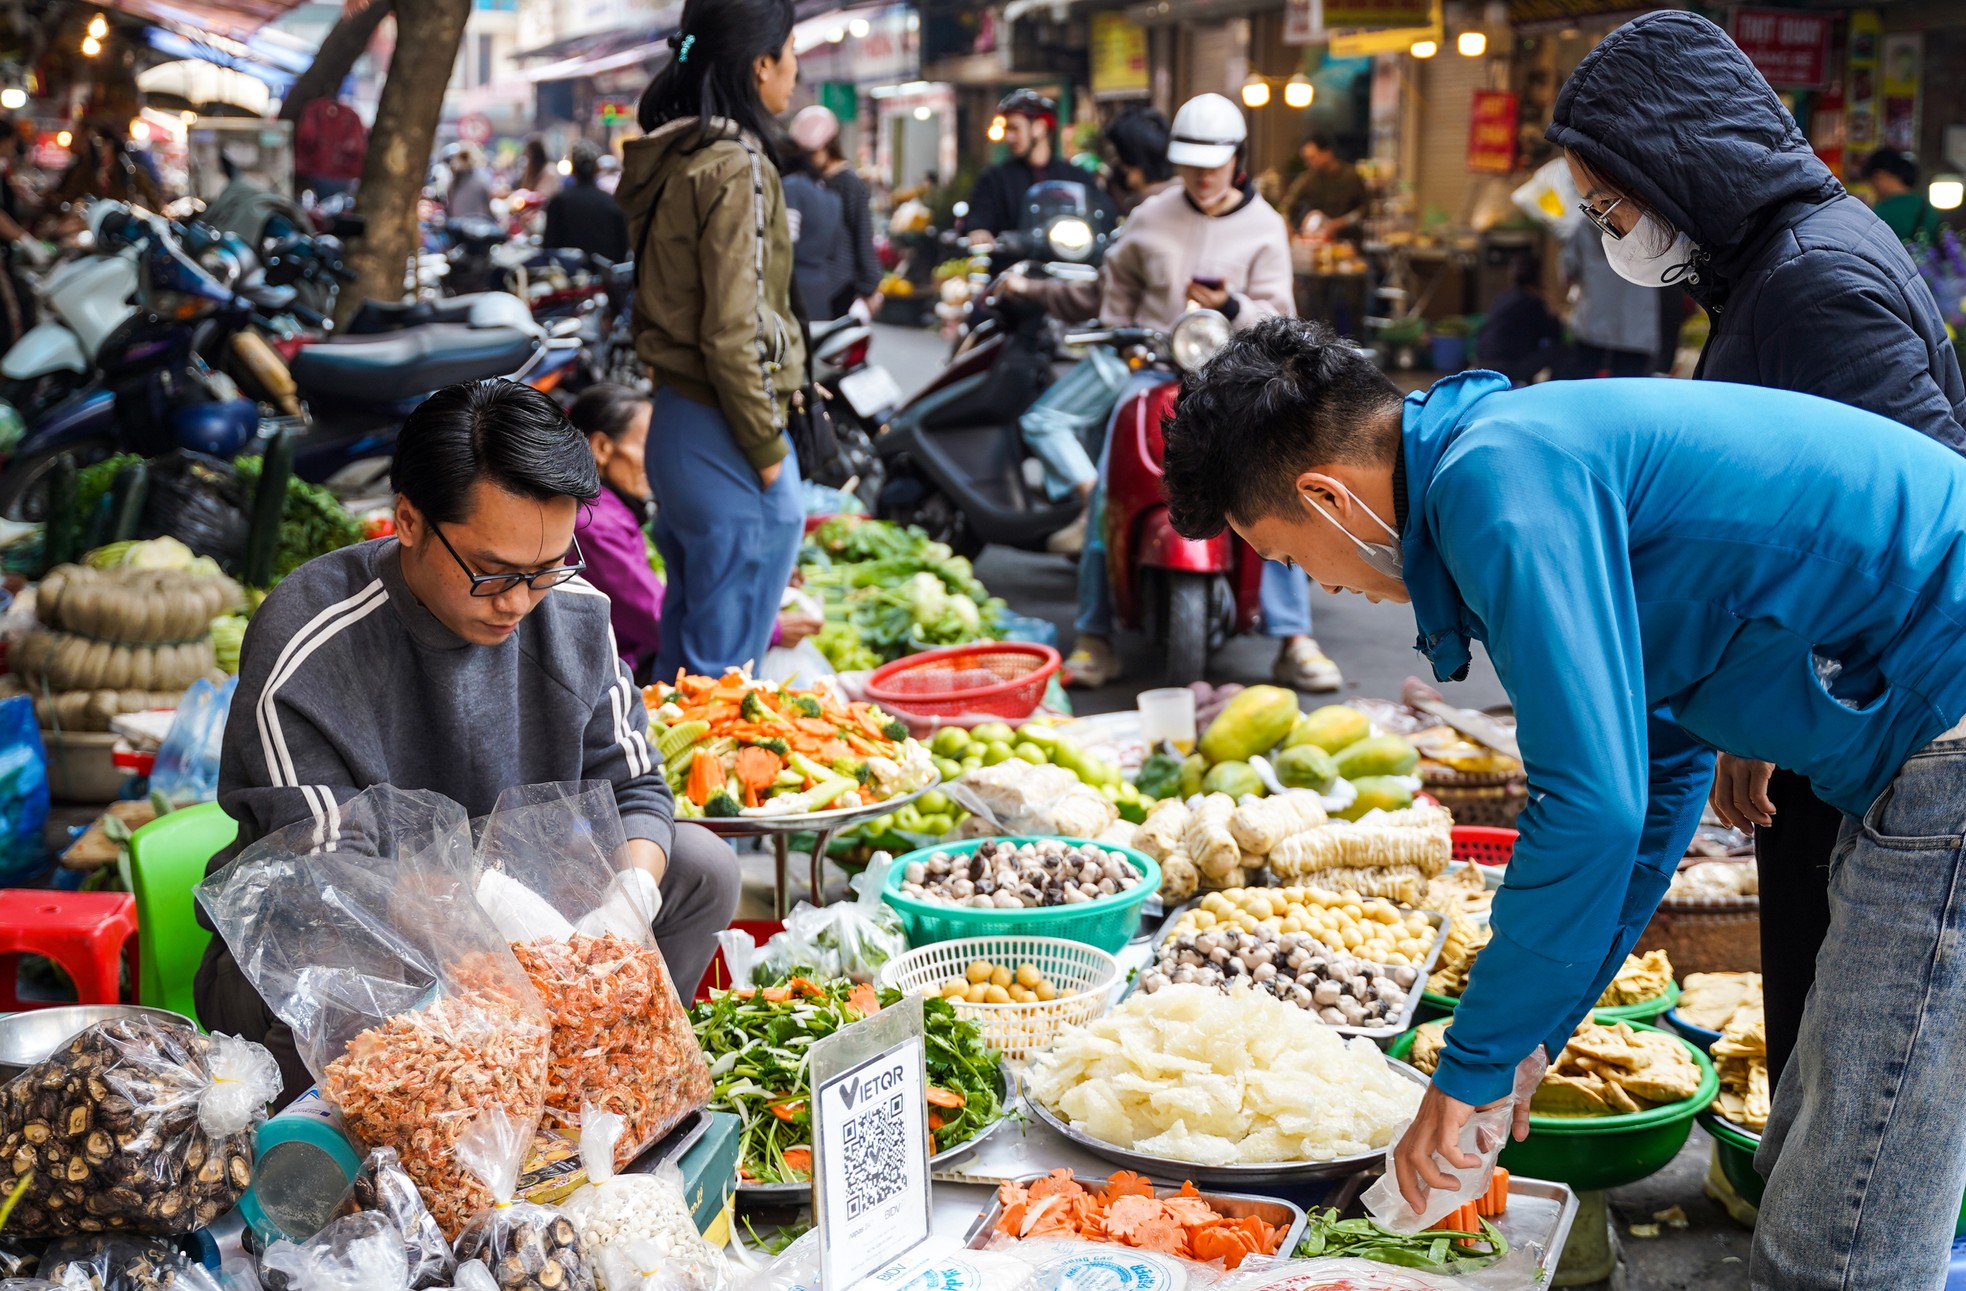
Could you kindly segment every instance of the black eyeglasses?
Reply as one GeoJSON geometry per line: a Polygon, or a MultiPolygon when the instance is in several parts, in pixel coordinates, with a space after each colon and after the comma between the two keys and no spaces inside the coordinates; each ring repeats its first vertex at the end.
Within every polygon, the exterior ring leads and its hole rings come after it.
{"type": "Polygon", "coordinates": [[[505,574],[485,575],[474,572],[443,534],[440,527],[433,522],[431,527],[471,583],[471,597],[492,598],[505,594],[523,584],[533,590],[549,590],[564,584],[581,573],[586,566],[576,538],[572,547],[575,558],[574,563],[545,569],[529,574],[505,574]]]}
{"type": "Polygon", "coordinates": [[[1579,211],[1601,232],[1614,240],[1622,240],[1625,234],[1614,227],[1609,218],[1610,214],[1625,200],[1621,196],[1600,212],[1588,202],[1579,202],[1579,211]]]}

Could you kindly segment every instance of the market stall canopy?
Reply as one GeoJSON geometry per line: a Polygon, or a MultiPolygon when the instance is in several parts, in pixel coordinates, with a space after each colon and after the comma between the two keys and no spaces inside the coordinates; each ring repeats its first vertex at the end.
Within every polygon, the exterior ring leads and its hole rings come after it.
{"type": "Polygon", "coordinates": [[[298,7],[302,0],[198,0],[194,3],[175,3],[171,0],[105,0],[105,7],[166,27],[216,35],[226,39],[243,42],[272,20],[298,7]]]}
{"type": "Polygon", "coordinates": [[[202,61],[186,59],[158,65],[139,74],[137,84],[152,107],[210,113],[229,107],[241,109],[253,116],[265,116],[273,93],[264,80],[244,72],[202,61]]]}

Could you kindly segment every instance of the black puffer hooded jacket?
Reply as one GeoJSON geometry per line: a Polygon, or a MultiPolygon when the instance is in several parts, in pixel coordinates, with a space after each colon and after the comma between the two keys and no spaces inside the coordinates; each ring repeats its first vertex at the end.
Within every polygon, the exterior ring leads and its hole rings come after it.
{"type": "Polygon", "coordinates": [[[1617,29],[1583,60],[1559,94],[1547,136],[1690,237],[1701,250],[1685,286],[1712,315],[1711,331],[1697,377],[1812,393],[1884,415],[1966,453],[1966,386],[1936,306],[1904,248],[1869,209],[1842,189],[1759,72],[1722,30],[1697,15],[1673,11],[1647,14],[1617,29]]]}

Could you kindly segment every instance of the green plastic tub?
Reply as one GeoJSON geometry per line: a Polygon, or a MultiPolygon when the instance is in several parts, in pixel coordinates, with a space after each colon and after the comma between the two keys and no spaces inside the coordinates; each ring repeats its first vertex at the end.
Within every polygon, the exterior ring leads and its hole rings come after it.
{"type": "MultiPolygon", "coordinates": [[[[1654,1023],[1659,1016],[1674,1009],[1681,996],[1681,987],[1674,981],[1665,993],[1651,999],[1628,1005],[1593,1009],[1593,1017],[1597,1022],[1608,1025],[1619,1022],[1654,1023]]],[[[1431,991],[1423,991],[1422,1002],[1416,1010],[1415,1019],[1416,1024],[1451,1016],[1458,1006],[1459,998],[1442,995],[1431,991]]]]}
{"type": "Polygon", "coordinates": [[[909,862],[926,861],[936,853],[965,857],[988,841],[1006,841],[1019,845],[1052,836],[1007,836],[997,839],[977,839],[922,848],[897,858],[888,873],[882,899],[899,914],[911,948],[966,937],[1028,934],[1077,941],[1114,954],[1121,950],[1137,931],[1142,906],[1159,888],[1162,874],[1156,861],[1141,852],[1084,839],[1058,838],[1067,844],[1093,846],[1122,855],[1142,877],[1133,889],[1081,904],[1023,909],[984,909],[923,901],[904,896],[900,891],[909,862]]]}
{"type": "MultiPolygon", "coordinates": [[[[1742,1198],[1758,1209],[1763,1199],[1765,1182],[1754,1166],[1761,1137],[1752,1131],[1723,1119],[1709,1110],[1700,1114],[1698,1121],[1714,1140],[1716,1159],[1724,1176],[1742,1198]]],[[[1955,1230],[1955,1238],[1966,1237],[1966,1198],[1963,1198],[1955,1230]]]]}
{"type": "MultiPolygon", "coordinates": [[[[1521,1142],[1510,1141],[1501,1152],[1500,1164],[1513,1174],[1563,1182],[1579,1192],[1620,1187],[1648,1177],[1666,1166],[1686,1142],[1694,1120],[1718,1095],[1719,1079],[1708,1057],[1688,1043],[1687,1047],[1701,1073],[1701,1084],[1693,1098],[1639,1112],[1597,1117],[1566,1117],[1531,1113],[1529,1137],[1521,1142]]],[[[1411,1052],[1414,1034],[1411,1030],[1394,1041],[1388,1054],[1404,1061],[1411,1052]]],[[[1642,1023],[1633,1023],[1635,1030],[1661,1030],[1642,1023]]]]}

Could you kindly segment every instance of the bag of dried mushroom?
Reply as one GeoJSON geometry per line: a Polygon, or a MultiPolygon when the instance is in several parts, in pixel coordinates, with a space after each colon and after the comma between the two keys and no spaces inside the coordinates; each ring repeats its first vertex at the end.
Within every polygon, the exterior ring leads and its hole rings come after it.
{"type": "Polygon", "coordinates": [[[192,1232],[232,1209],[251,1182],[252,1134],[281,1085],[277,1066],[266,1048],[233,1037],[200,1035],[190,1024],[132,1015],[93,1025],[0,1089],[0,1196],[27,1182],[7,1226],[12,1235],[39,1236],[115,1232],[170,1235],[192,1232]]]}
{"type": "Polygon", "coordinates": [[[476,1118],[457,1145],[458,1156],[489,1191],[493,1203],[472,1218],[452,1248],[461,1267],[475,1260],[488,1267],[500,1291],[598,1291],[584,1238],[574,1221],[554,1208],[513,1199],[525,1157],[531,1148],[534,1125],[516,1121],[495,1108],[476,1118]]]}
{"type": "Polygon", "coordinates": [[[584,1105],[620,1116],[624,1125],[616,1149],[616,1165],[625,1165],[710,1099],[710,1073],[650,928],[657,904],[648,874],[626,864],[624,832],[609,782],[587,781],[508,788],[480,827],[474,884],[479,903],[505,937],[550,1014],[552,1037],[546,1102],[550,1117],[570,1133],[577,1133],[584,1105]]]}
{"type": "Polygon", "coordinates": [[[198,888],[198,898],[260,996],[292,1028],[300,1057],[357,1138],[370,1147],[393,1146],[445,1235],[454,1238],[469,1217],[491,1202],[490,1192],[457,1160],[456,1141],[479,1111],[500,1108],[531,1131],[542,1115],[550,1030],[545,1011],[505,940],[472,897],[470,826],[460,806],[436,794],[378,785],[340,804],[333,828],[322,831],[312,820],[261,838],[198,888]]]}

